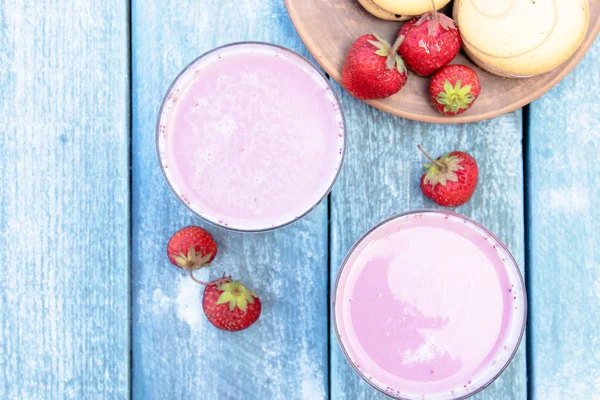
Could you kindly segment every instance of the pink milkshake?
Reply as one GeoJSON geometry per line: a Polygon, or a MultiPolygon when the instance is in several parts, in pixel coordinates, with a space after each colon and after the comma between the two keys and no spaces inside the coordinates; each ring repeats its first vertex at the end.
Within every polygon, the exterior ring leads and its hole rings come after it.
{"type": "Polygon", "coordinates": [[[523,280],[517,265],[505,246],[481,225],[455,213],[431,210],[400,215],[378,225],[355,244],[340,269],[333,294],[333,310],[336,333],[347,360],[366,381],[380,391],[399,399],[428,399],[445,400],[469,397],[491,383],[507,366],[517,349],[523,333],[526,319],[526,295],[523,280]]]}
{"type": "Polygon", "coordinates": [[[190,210],[209,222],[229,229],[245,231],[263,231],[283,226],[296,220],[315,208],[331,189],[339,173],[345,150],[345,129],[343,116],[338,99],[328,80],[305,58],[285,48],[264,43],[235,43],[212,50],[194,61],[178,76],[165,97],[157,126],[157,147],[164,175],[175,194],[190,210]]]}

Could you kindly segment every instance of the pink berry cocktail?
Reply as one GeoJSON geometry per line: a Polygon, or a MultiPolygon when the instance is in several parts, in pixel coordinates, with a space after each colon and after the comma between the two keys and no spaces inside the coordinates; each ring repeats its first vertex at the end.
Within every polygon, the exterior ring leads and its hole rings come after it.
{"type": "Polygon", "coordinates": [[[180,200],[197,215],[212,223],[229,229],[245,231],[263,231],[283,226],[296,220],[312,210],[330,191],[342,165],[345,149],[345,128],[343,114],[337,97],[328,80],[305,58],[285,48],[264,43],[232,43],[206,53],[184,69],[169,89],[162,106],[157,129],[157,145],[161,166],[169,185],[180,200]]]}
{"type": "Polygon", "coordinates": [[[412,400],[429,399],[444,400],[465,398],[481,390],[492,382],[508,365],[517,349],[524,331],[526,316],[526,292],[519,268],[507,249],[494,235],[477,223],[455,213],[431,210],[404,214],[381,223],[362,237],[352,249],[341,267],[333,292],[333,313],[336,332],[343,351],[349,363],[372,386],[393,397],[412,400]]]}

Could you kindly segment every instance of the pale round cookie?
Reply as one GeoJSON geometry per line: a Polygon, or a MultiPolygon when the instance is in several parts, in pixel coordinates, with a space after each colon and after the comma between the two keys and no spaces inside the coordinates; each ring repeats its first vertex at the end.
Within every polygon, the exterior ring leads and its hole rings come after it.
{"type": "Polygon", "coordinates": [[[385,10],[380,7],[371,0],[357,0],[367,12],[376,17],[384,20],[395,21],[405,21],[413,18],[413,16],[396,14],[385,10]]]}
{"type": "Polygon", "coordinates": [[[454,16],[462,36],[464,49],[474,62],[484,69],[498,75],[512,77],[529,77],[550,71],[568,59],[577,49],[585,38],[589,23],[589,5],[587,0],[456,0],[454,6],[454,16]]]}
{"type": "MultiPolygon", "coordinates": [[[[432,10],[432,0],[372,0],[375,4],[384,10],[395,14],[406,15],[419,15],[432,10]]],[[[451,1],[449,0],[434,0],[437,10],[443,7],[451,1]]]]}
{"type": "Polygon", "coordinates": [[[508,78],[526,78],[531,76],[517,75],[511,74],[495,69],[490,66],[486,64],[475,56],[463,42],[463,50],[470,60],[472,61],[479,67],[483,70],[488,72],[492,74],[508,78]]]}

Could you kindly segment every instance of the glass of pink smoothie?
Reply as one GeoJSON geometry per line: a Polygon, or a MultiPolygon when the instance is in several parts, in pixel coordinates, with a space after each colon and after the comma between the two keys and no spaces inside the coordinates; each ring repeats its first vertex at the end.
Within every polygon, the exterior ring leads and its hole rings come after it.
{"type": "Polygon", "coordinates": [[[181,72],[169,89],[162,104],[157,125],[157,149],[162,170],[169,185],[179,200],[198,216],[211,223],[227,229],[250,232],[272,230],[289,224],[310,212],[329,194],[340,172],[345,152],[345,123],[339,100],[328,79],[305,58],[290,50],[276,45],[256,42],[245,42],[226,45],[212,50],[196,59],[181,72]]]}
{"type": "Polygon", "coordinates": [[[453,212],[428,210],[406,213],[386,220],[369,231],[353,246],[339,270],[332,296],[333,319],[337,337],[346,359],[359,375],[376,389],[394,398],[410,400],[453,400],[466,398],[484,389],[501,374],[513,358],[523,335],[526,319],[526,292],[522,276],[515,261],[505,246],[492,233],[476,222],[453,212]]]}

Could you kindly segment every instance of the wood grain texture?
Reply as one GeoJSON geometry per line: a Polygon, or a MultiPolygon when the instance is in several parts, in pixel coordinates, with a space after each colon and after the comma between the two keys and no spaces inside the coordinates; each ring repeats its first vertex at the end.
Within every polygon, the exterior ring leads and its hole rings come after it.
{"type": "MultiPolygon", "coordinates": [[[[475,121],[492,118],[517,109],[536,99],[555,85],[573,68],[585,53],[600,30],[600,0],[589,0],[591,14],[589,31],[584,42],[571,58],[551,72],[528,79],[508,79],[491,74],[477,67],[462,53],[457,56],[454,63],[466,64],[474,68],[477,72],[485,89],[471,108],[463,114],[449,119],[436,112],[429,104],[428,89],[429,80],[412,73],[405,87],[398,93],[385,99],[367,101],[373,106],[392,114],[415,120],[433,123],[452,124],[475,121]]],[[[356,38],[364,34],[377,33],[391,42],[396,36],[400,26],[398,22],[381,20],[371,15],[355,0],[285,0],[292,19],[300,36],[311,53],[329,75],[340,84],[344,60],[351,45],[356,38]]],[[[446,7],[449,13],[452,4],[446,7]]],[[[503,4],[513,4],[507,1],[503,4]]]]}
{"type": "Polygon", "coordinates": [[[590,51],[579,66],[558,86],[531,106],[528,173],[529,187],[529,222],[530,294],[532,390],[533,399],[546,400],[600,400],[600,233],[600,214],[596,203],[600,197],[600,181],[597,162],[600,158],[600,100],[594,88],[600,87],[600,40],[596,40],[590,51]]]}
{"type": "Polygon", "coordinates": [[[324,399],[328,390],[327,205],[323,204],[303,220],[276,232],[261,234],[232,233],[208,226],[192,215],[171,193],[160,171],[155,149],[155,125],[162,96],[179,71],[200,54],[218,45],[241,40],[263,40],[283,45],[306,54],[280,0],[212,1],[178,0],[165,2],[132,1],[133,33],[133,229],[132,254],[133,282],[133,399],[324,399]],[[212,268],[197,274],[201,278],[216,277],[226,271],[245,282],[262,298],[263,310],[259,321],[247,330],[234,333],[220,331],[210,325],[201,311],[202,288],[169,263],[166,254],[167,241],[174,232],[187,224],[197,224],[207,228],[215,237],[220,247],[212,268]]]}
{"type": "Polygon", "coordinates": [[[0,113],[3,122],[0,131],[0,374],[0,399],[127,399],[129,392],[129,273],[128,258],[129,190],[129,151],[127,3],[119,0],[40,0],[33,2],[0,0],[0,113]]]}
{"type": "MultiPolygon", "coordinates": [[[[341,94],[349,128],[346,164],[332,193],[331,272],[332,283],[343,258],[354,242],[368,229],[382,220],[398,213],[421,208],[434,208],[435,204],[421,194],[419,183],[424,159],[416,147],[420,142],[435,157],[447,151],[464,150],[476,157],[480,171],[480,182],[471,201],[455,211],[475,219],[498,235],[511,251],[520,266],[524,267],[524,245],[522,154],[522,123],[520,111],[492,120],[474,124],[437,126],[413,122],[385,114],[355,99],[338,87],[341,94]]],[[[331,399],[386,399],[359,378],[345,361],[332,329],[331,342],[331,399]]],[[[500,379],[474,399],[522,400],[527,398],[525,351],[524,340],[515,358],[500,379]]]]}

